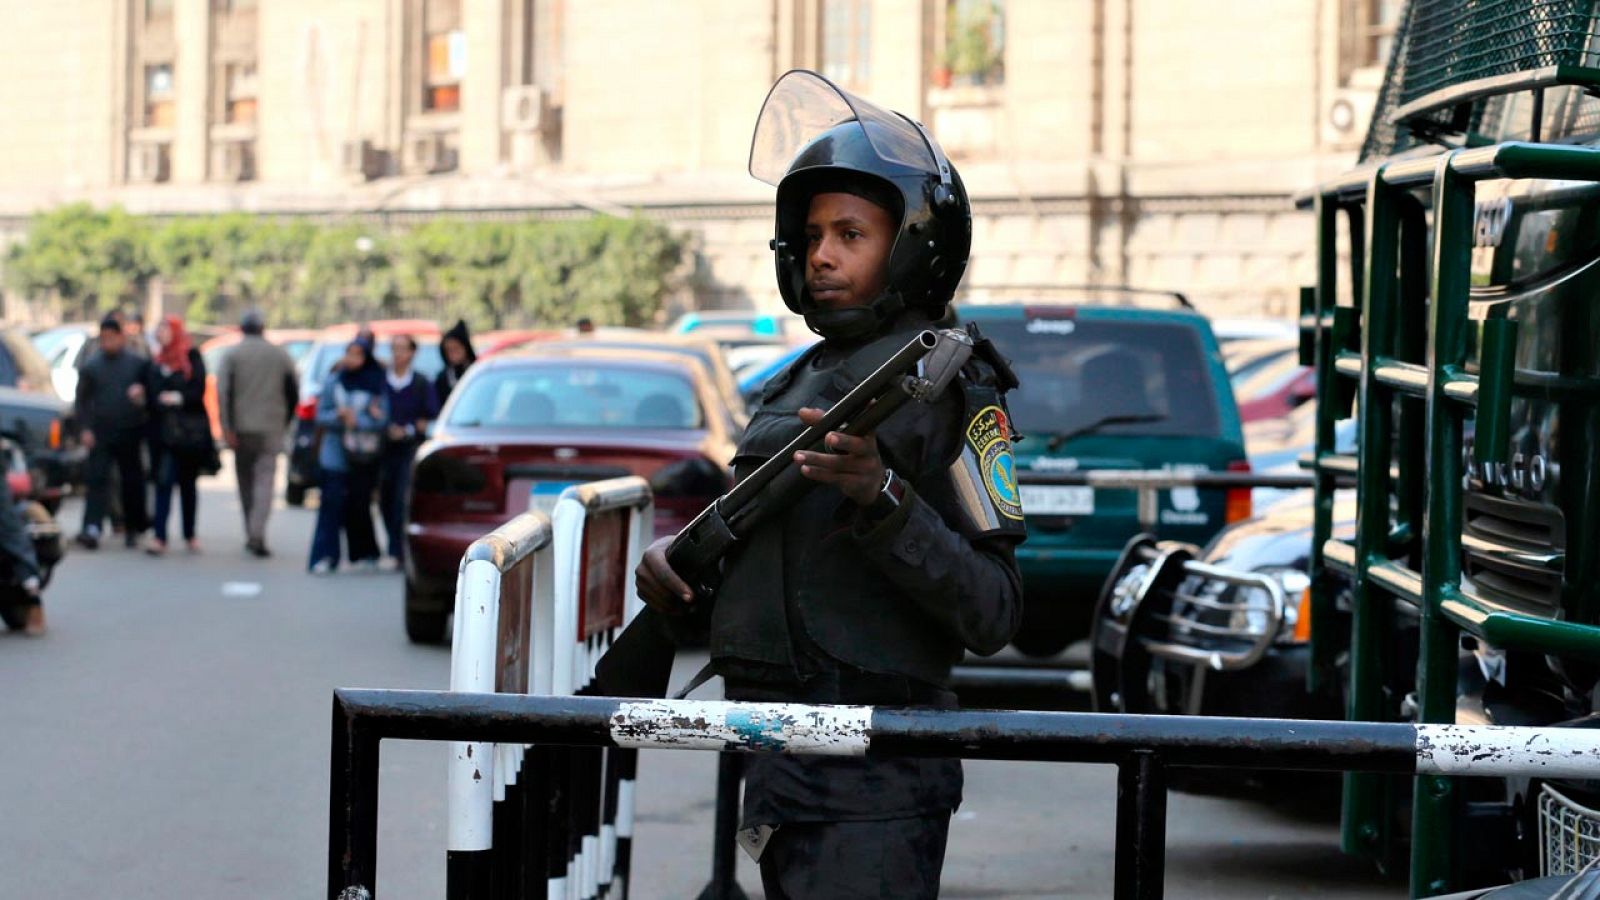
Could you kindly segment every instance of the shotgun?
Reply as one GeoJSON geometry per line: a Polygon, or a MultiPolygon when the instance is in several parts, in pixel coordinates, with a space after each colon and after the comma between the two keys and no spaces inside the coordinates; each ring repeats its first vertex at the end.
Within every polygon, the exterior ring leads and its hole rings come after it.
{"type": "MultiPolygon", "coordinates": [[[[779,510],[785,509],[817,483],[803,477],[793,459],[796,452],[821,450],[827,433],[838,431],[858,436],[872,431],[909,400],[932,404],[948,387],[973,353],[973,339],[961,329],[923,330],[858,385],[827,410],[823,417],[699,514],[670,544],[666,554],[670,567],[702,598],[709,601],[720,582],[720,563],[731,548],[779,510]]],[[[595,676],[583,693],[619,697],[657,698],[666,696],[676,646],[692,629],[678,617],[648,607],[636,615],[597,664],[595,676]]]]}

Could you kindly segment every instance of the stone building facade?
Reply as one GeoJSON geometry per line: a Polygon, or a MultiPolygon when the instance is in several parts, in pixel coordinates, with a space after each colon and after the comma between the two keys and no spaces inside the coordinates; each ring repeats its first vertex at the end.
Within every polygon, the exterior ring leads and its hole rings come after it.
{"type": "Polygon", "coordinates": [[[15,239],[31,213],[68,201],[120,204],[134,212],[172,214],[237,210],[328,216],[570,214],[637,211],[693,233],[698,254],[687,304],[779,309],[768,248],[771,191],[744,173],[751,130],[766,90],[785,69],[811,67],[930,126],[962,171],[976,205],[974,257],[966,288],[973,297],[1044,295],[1046,286],[1096,284],[1181,289],[1214,315],[1285,315],[1311,273],[1312,223],[1292,208],[1291,195],[1348,165],[1364,131],[1398,0],[723,0],[61,0],[47,4],[10,0],[0,43],[0,239],[15,239]]]}

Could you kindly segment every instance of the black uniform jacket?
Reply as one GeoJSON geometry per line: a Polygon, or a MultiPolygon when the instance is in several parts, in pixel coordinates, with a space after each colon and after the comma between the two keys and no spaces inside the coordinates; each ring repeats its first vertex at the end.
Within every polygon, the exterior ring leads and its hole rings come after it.
{"type": "MultiPolygon", "coordinates": [[[[731,699],[953,708],[954,696],[945,689],[951,667],[969,650],[986,656],[1008,644],[1021,618],[1021,587],[1013,549],[1023,535],[1019,506],[986,507],[984,493],[961,474],[974,469],[980,450],[971,440],[975,423],[1006,421],[993,372],[977,359],[935,404],[907,403],[876,432],[881,456],[909,488],[899,509],[883,520],[870,521],[832,485],[818,484],[788,509],[766,521],[726,559],[710,620],[710,650],[731,699]]],[[[960,803],[961,775],[957,760],[897,760],[759,756],[748,763],[745,824],[899,818],[950,810],[960,803]]],[[[797,410],[829,406],[930,323],[910,314],[881,338],[856,345],[825,341],[770,383],[736,453],[736,477],[744,477],[801,431],[797,410]]],[[[1008,443],[1003,471],[1010,475],[1008,443]]],[[[985,461],[994,470],[994,446],[985,461]]]]}

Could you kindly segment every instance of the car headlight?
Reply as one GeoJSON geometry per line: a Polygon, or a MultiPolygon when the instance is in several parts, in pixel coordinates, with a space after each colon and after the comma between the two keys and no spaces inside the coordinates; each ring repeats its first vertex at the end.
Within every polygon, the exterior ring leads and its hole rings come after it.
{"type": "MultiPolygon", "coordinates": [[[[1284,607],[1282,620],[1277,638],[1279,642],[1300,643],[1308,637],[1308,629],[1299,628],[1301,615],[1306,612],[1306,602],[1310,585],[1309,575],[1302,570],[1293,568],[1270,567],[1257,570],[1259,574],[1265,575],[1277,582],[1282,592],[1284,607]]],[[[1262,603],[1270,602],[1263,592],[1255,591],[1255,595],[1261,598],[1262,603]]]]}

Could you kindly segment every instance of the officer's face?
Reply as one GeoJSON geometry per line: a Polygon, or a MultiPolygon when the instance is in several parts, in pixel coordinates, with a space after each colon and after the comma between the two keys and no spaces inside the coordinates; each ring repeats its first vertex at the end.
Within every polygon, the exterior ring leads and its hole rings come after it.
{"type": "Polygon", "coordinates": [[[888,259],[895,233],[895,223],[890,213],[872,202],[847,193],[821,193],[811,199],[806,226],[808,241],[806,281],[810,295],[822,307],[834,309],[864,305],[878,296],[884,287],[888,259]]]}

